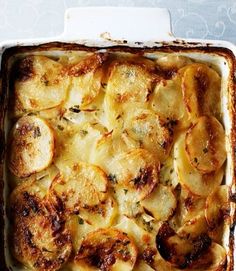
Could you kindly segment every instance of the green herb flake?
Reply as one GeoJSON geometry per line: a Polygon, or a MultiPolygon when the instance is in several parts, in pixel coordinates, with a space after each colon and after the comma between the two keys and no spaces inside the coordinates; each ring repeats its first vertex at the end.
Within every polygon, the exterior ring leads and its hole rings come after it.
{"type": "Polygon", "coordinates": [[[69,108],[69,112],[70,111],[74,113],[79,113],[81,111],[79,105],[74,105],[73,107],[69,108]]]}
{"type": "Polygon", "coordinates": [[[198,163],[198,160],[195,156],[194,158],[194,162],[197,163],[198,163]]]}
{"type": "Polygon", "coordinates": [[[82,225],[84,224],[84,220],[83,219],[79,217],[78,222],[81,226],[82,225]]]}
{"type": "Polygon", "coordinates": [[[115,174],[109,174],[108,176],[108,180],[112,182],[113,184],[117,184],[118,183],[117,178],[115,174]]]}
{"type": "Polygon", "coordinates": [[[124,193],[127,194],[128,190],[129,189],[124,189],[124,193]]]}
{"type": "Polygon", "coordinates": [[[57,125],[57,128],[62,131],[64,130],[64,127],[60,125],[57,125]]]}
{"type": "Polygon", "coordinates": [[[36,138],[41,136],[41,132],[39,127],[38,126],[34,128],[34,130],[33,137],[36,138]]]}
{"type": "Polygon", "coordinates": [[[80,132],[82,136],[86,136],[88,133],[88,131],[86,130],[81,130],[80,132]]]}

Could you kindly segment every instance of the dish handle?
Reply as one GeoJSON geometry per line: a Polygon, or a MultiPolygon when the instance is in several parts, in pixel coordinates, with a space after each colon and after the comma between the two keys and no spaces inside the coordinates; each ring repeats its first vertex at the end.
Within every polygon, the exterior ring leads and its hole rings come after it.
{"type": "Polygon", "coordinates": [[[163,8],[146,8],[138,7],[134,8],[126,7],[80,7],[76,8],[71,8],[66,10],[65,15],[65,20],[64,31],[62,35],[62,38],[76,41],[81,40],[103,40],[116,41],[139,42],[158,41],[156,42],[165,41],[169,41],[174,39],[171,30],[171,23],[169,11],[163,8]]]}

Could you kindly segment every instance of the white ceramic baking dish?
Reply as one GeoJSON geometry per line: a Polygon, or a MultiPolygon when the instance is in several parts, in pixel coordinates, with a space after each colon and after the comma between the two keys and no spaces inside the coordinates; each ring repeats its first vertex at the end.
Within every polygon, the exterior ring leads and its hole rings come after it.
{"type": "MultiPolygon", "coordinates": [[[[150,57],[155,58],[158,54],[175,53],[188,56],[199,61],[206,61],[217,66],[222,76],[222,115],[227,137],[227,153],[228,151],[225,183],[232,187],[232,196],[235,192],[235,177],[236,169],[235,165],[236,139],[236,103],[235,86],[236,66],[235,62],[236,46],[231,43],[225,41],[221,41],[184,39],[175,38],[171,31],[170,17],[168,10],[156,8],[123,8],[97,7],[95,8],[76,8],[68,9],[65,14],[65,26],[63,34],[57,37],[49,38],[5,41],[0,43],[0,62],[2,62],[2,75],[4,79],[4,70],[6,70],[5,61],[13,51],[23,48],[24,52],[35,50],[39,50],[42,52],[50,50],[52,51],[59,46],[61,51],[66,50],[72,50],[78,46],[83,46],[76,49],[90,47],[94,50],[133,50],[136,52],[141,52],[150,57]]],[[[0,191],[2,194],[0,205],[1,209],[0,217],[0,223],[2,231],[0,238],[0,270],[16,270],[9,256],[9,250],[7,242],[7,220],[5,212],[8,193],[6,176],[4,168],[5,150],[4,142],[6,142],[7,130],[7,126],[8,122],[5,116],[7,100],[6,88],[2,88],[0,117],[1,123],[1,149],[0,147],[2,165],[0,173],[1,174],[0,191]]],[[[231,213],[232,219],[227,231],[225,232],[224,241],[228,254],[227,270],[234,270],[234,262],[233,258],[234,244],[234,203],[232,203],[231,213]]]]}

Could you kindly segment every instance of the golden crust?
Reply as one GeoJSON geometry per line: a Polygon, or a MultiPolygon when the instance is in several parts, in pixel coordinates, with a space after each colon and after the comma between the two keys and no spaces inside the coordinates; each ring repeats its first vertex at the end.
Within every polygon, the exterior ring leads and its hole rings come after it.
{"type": "Polygon", "coordinates": [[[165,271],[192,270],[223,270],[226,259],[226,253],[222,242],[224,227],[229,222],[228,187],[221,184],[224,174],[226,154],[225,145],[225,131],[221,124],[220,103],[221,77],[208,63],[199,63],[178,53],[161,53],[155,59],[129,53],[78,52],[72,51],[58,59],[37,55],[25,56],[13,65],[13,98],[15,106],[12,113],[15,122],[9,142],[9,164],[12,193],[10,203],[10,210],[12,254],[17,261],[31,270],[41,271],[68,270],[94,271],[159,270],[165,271]]]}

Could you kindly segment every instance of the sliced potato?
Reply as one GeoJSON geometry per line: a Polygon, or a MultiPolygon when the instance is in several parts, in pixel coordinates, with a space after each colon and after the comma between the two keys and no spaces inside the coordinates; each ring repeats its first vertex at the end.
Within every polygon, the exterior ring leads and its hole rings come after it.
{"type": "Polygon", "coordinates": [[[153,155],[145,149],[135,149],[116,156],[111,162],[109,166],[110,176],[115,176],[116,181],[122,189],[126,189],[125,193],[126,197],[131,197],[135,202],[143,199],[147,197],[153,190],[157,184],[159,180],[159,163],[155,162],[153,155]]]}
{"type": "Polygon", "coordinates": [[[75,264],[83,270],[95,268],[95,270],[125,270],[123,271],[133,270],[136,261],[137,255],[137,249],[133,241],[129,238],[127,234],[123,232],[116,229],[108,228],[110,229],[100,229],[96,231],[90,233],[85,237],[79,250],[76,254],[75,259],[75,264]]]}
{"type": "Polygon", "coordinates": [[[212,230],[219,226],[224,222],[226,221],[227,217],[229,217],[230,206],[229,205],[229,187],[226,185],[222,185],[218,187],[207,197],[206,204],[205,214],[207,222],[209,226],[212,230]]]}
{"type": "Polygon", "coordinates": [[[166,77],[168,78],[173,76],[179,69],[184,67],[192,63],[192,61],[190,58],[183,56],[175,54],[168,54],[170,55],[163,56],[157,59],[156,62],[157,65],[159,70],[163,73],[164,77],[166,77]]]}
{"type": "Polygon", "coordinates": [[[38,117],[34,116],[24,116],[18,120],[13,129],[11,138],[9,144],[9,148],[10,152],[9,157],[9,168],[13,174],[19,177],[26,177],[32,174],[40,171],[48,167],[52,161],[54,152],[54,135],[52,130],[49,126],[46,121],[38,117]]]}
{"type": "Polygon", "coordinates": [[[59,270],[68,260],[72,250],[72,246],[71,237],[68,230],[64,225],[64,221],[53,209],[45,199],[45,192],[41,187],[41,182],[29,181],[23,183],[16,188],[11,195],[10,200],[10,216],[11,224],[12,252],[15,258],[30,269],[39,271],[46,270],[50,271],[59,270]]]}
{"type": "Polygon", "coordinates": [[[170,187],[165,186],[161,184],[159,184],[155,189],[147,198],[142,201],[141,200],[141,204],[144,208],[144,209],[148,211],[148,214],[151,214],[155,219],[164,221],[169,219],[169,217],[173,215],[175,208],[176,210],[177,202],[175,196],[172,191],[170,187]]]}
{"type": "Polygon", "coordinates": [[[218,117],[220,110],[220,97],[221,79],[217,72],[205,64],[196,63],[188,66],[185,70],[183,74],[182,81],[182,87],[184,100],[186,108],[190,114],[193,118],[198,117],[204,115],[212,115],[218,117]]]}
{"type": "Polygon", "coordinates": [[[162,81],[155,86],[154,92],[151,99],[151,106],[154,111],[160,116],[165,119],[168,118],[175,121],[178,120],[182,120],[184,116],[187,119],[185,106],[183,102],[183,99],[181,87],[179,80],[175,79],[171,80],[162,81]]]}
{"type": "Polygon", "coordinates": [[[174,147],[175,167],[178,174],[179,180],[182,185],[192,193],[195,195],[206,197],[218,186],[221,184],[224,172],[222,168],[217,171],[213,173],[206,174],[202,174],[193,167],[190,163],[186,153],[184,143],[185,136],[184,134],[179,137],[174,147]]]}
{"type": "Polygon", "coordinates": [[[22,114],[25,110],[28,111],[38,111],[58,106],[64,102],[67,94],[67,89],[69,85],[69,79],[67,75],[63,74],[63,66],[59,63],[45,56],[32,55],[24,58],[18,61],[14,69],[15,76],[14,89],[15,89],[16,101],[14,111],[16,115],[22,114]]]}
{"type": "Polygon", "coordinates": [[[104,132],[104,128],[97,125],[92,125],[88,123],[87,124],[77,125],[78,126],[73,125],[67,126],[62,130],[57,130],[56,152],[54,162],[55,160],[55,165],[59,168],[61,172],[66,172],[69,164],[77,163],[79,161],[90,162],[90,158],[97,141],[101,138],[104,132]]]}
{"type": "Polygon", "coordinates": [[[171,124],[163,122],[163,120],[151,110],[139,109],[129,110],[127,113],[127,119],[125,124],[125,128],[129,136],[130,136],[137,141],[142,145],[140,146],[152,152],[158,161],[162,162],[166,159],[170,152],[172,144],[173,138],[173,128],[171,124]]]}
{"type": "Polygon", "coordinates": [[[104,106],[108,121],[109,129],[113,129],[122,119],[123,106],[133,106],[134,103],[139,103],[143,105],[147,102],[149,96],[152,91],[152,85],[154,78],[152,74],[142,65],[136,63],[124,62],[114,62],[111,66],[108,80],[106,89],[106,93],[104,102],[104,106]]]}
{"type": "Polygon", "coordinates": [[[81,207],[88,208],[93,207],[99,204],[105,200],[107,196],[107,188],[108,182],[107,177],[103,170],[96,166],[89,164],[80,162],[72,165],[68,166],[68,171],[62,175],[58,175],[54,180],[50,188],[51,197],[55,198],[56,202],[62,202],[65,209],[68,213],[77,213],[81,207]]]}
{"type": "Polygon", "coordinates": [[[222,126],[215,117],[204,116],[199,118],[198,118],[196,123],[191,127],[189,129],[186,135],[185,141],[185,145],[186,151],[188,155],[189,160],[193,167],[195,167],[199,171],[203,173],[209,173],[218,170],[223,164],[226,158],[225,141],[225,135],[224,130],[222,126]]]}
{"type": "Polygon", "coordinates": [[[211,240],[207,234],[200,234],[197,238],[190,240],[183,238],[176,234],[170,226],[165,221],[160,228],[156,237],[156,245],[158,250],[161,255],[165,260],[170,262],[173,266],[178,268],[183,269],[190,267],[198,262],[199,258],[201,260],[202,256],[208,253],[208,249],[210,248],[211,244],[211,240]]]}

